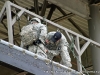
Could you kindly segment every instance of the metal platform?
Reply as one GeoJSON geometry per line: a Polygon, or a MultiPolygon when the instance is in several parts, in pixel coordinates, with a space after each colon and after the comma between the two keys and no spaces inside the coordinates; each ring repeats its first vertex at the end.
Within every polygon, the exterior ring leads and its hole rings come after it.
{"type": "Polygon", "coordinates": [[[72,69],[58,63],[45,58],[42,58],[42,57],[31,52],[15,45],[9,43],[3,40],[0,40],[0,61],[4,62],[11,65],[26,71],[36,75],[83,75],[83,74],[72,69]]]}

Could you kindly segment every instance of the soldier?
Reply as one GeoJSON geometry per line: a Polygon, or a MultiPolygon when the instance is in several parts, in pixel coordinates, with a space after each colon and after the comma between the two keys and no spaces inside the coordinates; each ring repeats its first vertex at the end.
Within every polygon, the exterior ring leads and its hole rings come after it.
{"type": "Polygon", "coordinates": [[[55,56],[60,54],[61,56],[62,61],[61,59],[61,64],[62,64],[68,67],[72,67],[71,60],[70,56],[68,52],[68,43],[65,37],[62,33],[57,31],[58,32],[53,31],[51,33],[50,31],[47,35],[45,42],[46,45],[45,45],[48,51],[47,54],[48,58],[52,60],[54,56],[55,56]],[[53,55],[50,55],[50,53],[51,51],[53,55]]]}
{"type": "Polygon", "coordinates": [[[21,40],[22,38],[21,43],[21,47],[22,47],[29,50],[30,51],[37,54],[42,56],[43,57],[47,57],[46,52],[46,50],[43,44],[44,42],[44,40],[47,34],[47,29],[46,25],[42,24],[41,23],[40,19],[38,18],[32,18],[30,21],[29,25],[27,25],[27,28],[25,28],[26,26],[22,28],[21,36],[22,36],[21,40]]]}

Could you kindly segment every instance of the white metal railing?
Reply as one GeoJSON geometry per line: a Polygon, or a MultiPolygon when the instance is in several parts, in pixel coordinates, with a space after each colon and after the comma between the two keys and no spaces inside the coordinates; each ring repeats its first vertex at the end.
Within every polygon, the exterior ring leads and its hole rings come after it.
{"type": "Polygon", "coordinates": [[[26,71],[36,75],[42,75],[40,74],[45,75],[67,75],[65,74],[70,75],[85,75],[82,73],[67,67],[58,63],[43,57],[41,57],[41,56],[34,53],[30,51],[26,50],[22,48],[12,44],[1,39],[0,40],[0,61],[5,62],[8,64],[9,64],[18,68],[26,71]]]}
{"type": "MultiPolygon", "coordinates": [[[[94,44],[95,46],[100,47],[100,44],[92,40],[87,38],[72,31],[60,25],[49,20],[45,19],[46,22],[52,25],[52,26],[56,26],[56,27],[61,29],[65,31],[66,34],[70,41],[71,41],[72,37],[71,39],[70,34],[73,35],[74,35],[76,43],[74,44],[74,48],[78,56],[79,61],[78,59],[79,62],[80,60],[80,63],[77,63],[78,65],[78,71],[82,72],[82,68],[81,63],[80,65],[81,61],[81,57],[84,52],[86,49],[90,44],[94,44]],[[86,41],[86,43],[82,46],[84,47],[80,47],[80,41],[79,40],[80,38],[86,41]]],[[[26,13],[30,15],[32,15],[41,19],[44,19],[44,18],[38,15],[23,8],[17,5],[12,3],[9,1],[7,1],[4,5],[4,6],[1,11],[0,16],[0,22],[2,18],[2,16],[5,14],[3,14],[6,10],[7,16],[7,20],[8,30],[8,34],[9,42],[13,44],[13,33],[12,35],[13,32],[12,27],[16,21],[16,17],[15,16],[12,20],[11,15],[11,8],[12,6],[18,9],[20,9],[20,11],[16,14],[20,17],[23,13],[26,13]]]]}

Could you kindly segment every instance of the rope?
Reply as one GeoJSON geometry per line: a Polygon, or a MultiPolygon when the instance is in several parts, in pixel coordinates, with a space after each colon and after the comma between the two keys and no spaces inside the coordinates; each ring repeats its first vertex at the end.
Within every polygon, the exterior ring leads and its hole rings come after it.
{"type": "Polygon", "coordinates": [[[18,22],[18,24],[20,32],[21,32],[20,21],[19,23],[20,18],[15,11],[16,19],[18,22]]]}
{"type": "MultiPolygon", "coordinates": [[[[54,75],[53,64],[53,62],[51,62],[51,74],[54,75]]],[[[45,52],[39,45],[38,43],[37,46],[38,47],[45,53],[45,52]]],[[[43,45],[44,45],[44,44],[43,43],[43,45]]]]}
{"type": "Polygon", "coordinates": [[[78,56],[75,55],[74,48],[74,37],[71,42],[71,45],[69,47],[74,57],[75,58],[76,58],[81,65],[83,69],[86,73],[88,75],[90,74],[88,72],[78,59],[78,56]]]}

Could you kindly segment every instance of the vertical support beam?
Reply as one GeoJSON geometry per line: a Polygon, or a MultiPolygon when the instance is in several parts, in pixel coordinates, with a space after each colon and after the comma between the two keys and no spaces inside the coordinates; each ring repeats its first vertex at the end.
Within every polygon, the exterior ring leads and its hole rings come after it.
{"type": "Polygon", "coordinates": [[[81,61],[80,48],[79,38],[80,37],[76,36],[75,43],[76,46],[79,54],[78,53],[77,59],[77,63],[78,71],[81,72],[82,72],[82,68],[81,61]]]}
{"type": "MultiPolygon", "coordinates": [[[[90,17],[93,18],[88,21],[89,29],[90,38],[93,40],[98,42],[99,44],[100,42],[100,6],[98,5],[91,5],[90,8],[90,17]]],[[[93,64],[94,71],[98,72],[93,75],[100,75],[100,48],[96,47],[93,45],[91,45],[92,54],[93,64]]]]}
{"type": "Polygon", "coordinates": [[[50,20],[54,10],[55,10],[56,6],[55,8],[55,5],[52,5],[48,15],[47,18],[48,19],[50,20]]]}
{"type": "Polygon", "coordinates": [[[8,30],[8,36],[9,42],[13,44],[13,33],[11,21],[12,20],[11,17],[11,9],[10,2],[8,0],[6,3],[6,8],[7,18],[8,30]]]}
{"type": "Polygon", "coordinates": [[[44,0],[41,12],[41,14],[39,15],[44,16],[45,15],[46,7],[48,3],[48,1],[46,0],[44,0]]]}
{"type": "Polygon", "coordinates": [[[34,0],[34,1],[35,13],[38,14],[39,14],[39,11],[38,0],[34,0]]]}
{"type": "Polygon", "coordinates": [[[79,54],[77,58],[77,63],[78,71],[81,72],[82,72],[82,66],[81,63],[82,65],[81,60],[81,56],[79,54]]]}

